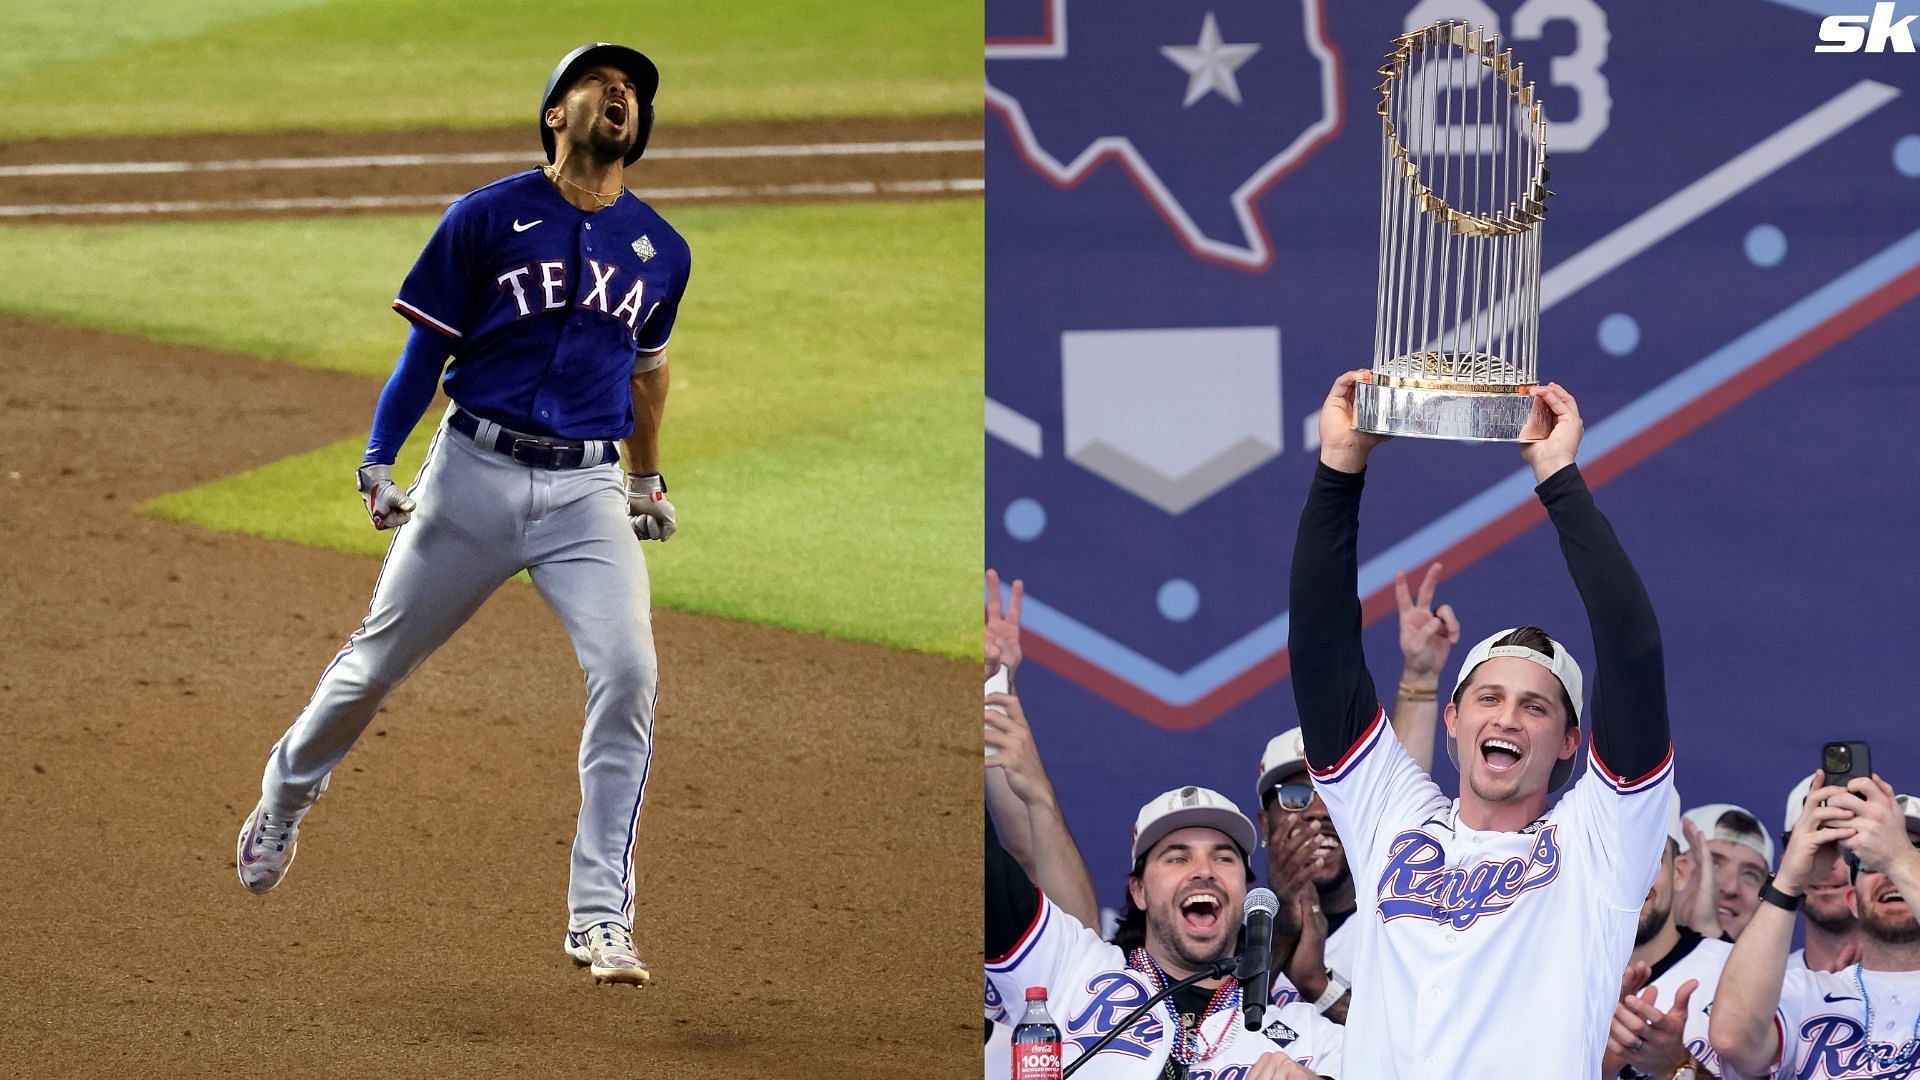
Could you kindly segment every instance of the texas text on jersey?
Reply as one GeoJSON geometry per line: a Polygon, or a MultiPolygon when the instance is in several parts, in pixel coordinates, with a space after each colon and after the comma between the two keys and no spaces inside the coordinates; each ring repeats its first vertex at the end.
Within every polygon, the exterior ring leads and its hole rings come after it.
{"type": "Polygon", "coordinates": [[[638,355],[647,359],[665,350],[690,273],[688,244],[658,213],[628,192],[608,208],[588,213],[563,200],[540,170],[528,170],[482,187],[452,204],[400,289],[393,306],[405,316],[453,338],[453,358],[444,382],[448,395],[470,412],[514,428],[579,440],[622,438],[633,426],[630,395],[623,393],[638,355]]]}

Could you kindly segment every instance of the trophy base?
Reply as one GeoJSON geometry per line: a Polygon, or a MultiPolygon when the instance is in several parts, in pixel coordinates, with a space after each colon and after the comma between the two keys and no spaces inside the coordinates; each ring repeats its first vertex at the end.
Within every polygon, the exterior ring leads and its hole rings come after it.
{"type": "Polygon", "coordinates": [[[1457,385],[1446,387],[1423,387],[1412,383],[1362,382],[1356,386],[1354,425],[1357,430],[1378,434],[1479,442],[1531,442],[1545,438],[1552,426],[1551,411],[1522,387],[1515,391],[1466,389],[1457,385]]]}

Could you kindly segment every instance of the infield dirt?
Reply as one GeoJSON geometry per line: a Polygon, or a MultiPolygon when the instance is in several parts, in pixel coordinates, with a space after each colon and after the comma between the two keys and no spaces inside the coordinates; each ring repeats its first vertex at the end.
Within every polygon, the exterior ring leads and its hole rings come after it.
{"type": "Polygon", "coordinates": [[[365,432],[379,382],[121,336],[0,319],[0,608],[12,633],[0,657],[0,822],[0,1074],[54,1077],[114,1075],[547,1076],[623,1073],[693,1077],[963,1077],[979,1069],[977,754],[970,717],[973,665],[668,612],[655,613],[662,677],[657,750],[641,825],[636,937],[658,976],[648,991],[596,987],[560,953],[584,686],[565,634],[531,588],[510,583],[392,698],[306,823],[298,862],[281,888],[262,898],[244,892],[232,871],[235,832],[256,797],[264,753],[305,702],[323,666],[363,615],[379,565],[368,559],[160,522],[135,512],[141,501],[365,432]]]}

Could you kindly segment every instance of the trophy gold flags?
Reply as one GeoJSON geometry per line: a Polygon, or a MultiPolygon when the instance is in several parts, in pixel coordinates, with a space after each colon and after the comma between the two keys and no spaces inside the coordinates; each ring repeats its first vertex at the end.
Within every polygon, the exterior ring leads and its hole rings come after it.
{"type": "Polygon", "coordinates": [[[1540,307],[1540,231],[1548,198],[1544,115],[1532,85],[1497,37],[1463,23],[1443,22],[1399,36],[1379,71],[1383,138],[1380,252],[1376,334],[1371,380],[1357,386],[1354,427],[1373,433],[1475,441],[1531,441],[1546,437],[1551,413],[1534,399],[1540,307]]]}

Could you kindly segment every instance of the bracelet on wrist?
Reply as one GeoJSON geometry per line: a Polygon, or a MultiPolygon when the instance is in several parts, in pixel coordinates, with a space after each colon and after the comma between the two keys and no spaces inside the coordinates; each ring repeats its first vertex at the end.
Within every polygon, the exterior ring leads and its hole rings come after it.
{"type": "Polygon", "coordinates": [[[1400,700],[1410,702],[1437,702],[1437,686],[1415,686],[1402,679],[1398,687],[1398,696],[1400,700]]]}

